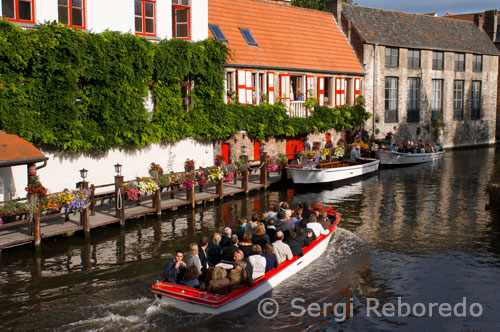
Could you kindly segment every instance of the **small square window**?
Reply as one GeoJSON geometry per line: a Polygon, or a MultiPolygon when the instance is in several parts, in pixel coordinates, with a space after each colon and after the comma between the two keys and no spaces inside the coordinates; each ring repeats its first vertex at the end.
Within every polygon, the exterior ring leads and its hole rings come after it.
{"type": "Polygon", "coordinates": [[[253,45],[257,46],[257,43],[253,37],[249,29],[243,28],[239,28],[242,34],[249,45],[253,45]]]}
{"type": "Polygon", "coordinates": [[[218,24],[209,24],[209,27],[213,34],[216,39],[222,41],[227,42],[227,39],[221,30],[218,24]]]}

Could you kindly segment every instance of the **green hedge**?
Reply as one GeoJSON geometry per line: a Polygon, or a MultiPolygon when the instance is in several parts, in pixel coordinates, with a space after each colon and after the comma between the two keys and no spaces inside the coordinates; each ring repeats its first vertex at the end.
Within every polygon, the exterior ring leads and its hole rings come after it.
{"type": "Polygon", "coordinates": [[[41,25],[38,29],[25,31],[4,20],[0,20],[0,129],[22,136],[37,145],[61,151],[82,152],[104,152],[114,148],[140,147],[165,140],[174,142],[190,136],[200,139],[224,139],[243,130],[252,138],[261,140],[271,136],[293,136],[335,128],[340,130],[361,124],[369,117],[362,106],[337,108],[315,107],[312,116],[306,119],[289,119],[283,105],[244,105],[223,103],[224,83],[224,65],[229,55],[227,45],[212,39],[193,43],[180,40],[163,40],[156,44],[137,36],[115,32],[91,34],[52,23],[41,25]],[[191,97],[193,107],[187,113],[183,105],[180,83],[189,77],[194,83],[191,97]],[[155,104],[152,114],[145,108],[144,101],[149,92],[153,93],[155,104]]]}

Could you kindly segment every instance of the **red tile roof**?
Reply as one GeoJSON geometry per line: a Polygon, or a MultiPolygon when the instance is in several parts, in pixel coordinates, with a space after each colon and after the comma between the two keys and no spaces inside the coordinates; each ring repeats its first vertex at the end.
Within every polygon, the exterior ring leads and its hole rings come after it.
{"type": "Polygon", "coordinates": [[[264,68],[282,68],[321,72],[364,73],[363,69],[354,51],[346,39],[345,35],[340,31],[331,13],[324,12],[259,0],[209,0],[209,23],[218,24],[228,41],[232,54],[229,64],[252,66],[264,68]],[[249,46],[240,31],[240,27],[249,29],[259,46],[249,46]]]}
{"type": "Polygon", "coordinates": [[[16,135],[9,134],[1,130],[0,131],[0,167],[4,167],[39,162],[49,159],[46,156],[30,143],[24,139],[16,135]]]}

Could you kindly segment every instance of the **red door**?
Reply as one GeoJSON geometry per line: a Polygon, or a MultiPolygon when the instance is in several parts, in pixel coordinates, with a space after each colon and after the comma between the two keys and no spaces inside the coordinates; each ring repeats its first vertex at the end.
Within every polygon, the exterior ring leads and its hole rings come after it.
{"type": "Polygon", "coordinates": [[[256,141],[253,146],[254,150],[254,160],[260,160],[260,142],[256,141]]]}
{"type": "Polygon", "coordinates": [[[286,153],[288,156],[289,154],[288,159],[293,159],[295,158],[291,154],[299,152],[303,150],[303,137],[299,137],[298,139],[295,138],[291,139],[287,139],[286,146],[286,153]]]}
{"type": "Polygon", "coordinates": [[[326,133],[325,136],[326,144],[330,144],[331,142],[331,135],[328,133],[326,133]]]}
{"type": "Polygon", "coordinates": [[[221,150],[222,156],[224,160],[224,161],[227,165],[229,162],[229,144],[225,143],[223,145],[222,143],[221,150]]]}

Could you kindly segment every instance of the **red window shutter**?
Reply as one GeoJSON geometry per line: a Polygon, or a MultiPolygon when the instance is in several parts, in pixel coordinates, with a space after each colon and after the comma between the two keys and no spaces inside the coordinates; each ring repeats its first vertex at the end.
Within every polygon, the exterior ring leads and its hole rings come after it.
{"type": "Polygon", "coordinates": [[[324,102],[325,86],[325,77],[318,77],[318,101],[320,106],[324,106],[324,102]]]}
{"type": "Polygon", "coordinates": [[[247,103],[246,98],[246,71],[244,70],[237,70],[237,84],[238,102],[241,104],[245,104],[247,103]]]}
{"type": "Polygon", "coordinates": [[[274,104],[275,97],[274,78],[274,74],[273,72],[269,72],[267,73],[268,77],[267,81],[268,91],[268,103],[270,104],[274,104]]]}
{"type": "Polygon", "coordinates": [[[288,106],[289,106],[290,98],[290,75],[288,74],[281,74],[280,77],[280,98],[281,102],[288,106]]]}
{"type": "Polygon", "coordinates": [[[356,100],[359,95],[361,95],[361,78],[355,78],[354,81],[354,105],[358,105],[357,104],[356,100]]]}
{"type": "Polygon", "coordinates": [[[313,97],[312,92],[313,90],[314,92],[314,77],[308,75],[306,78],[306,100],[307,100],[313,97]]]}
{"type": "Polygon", "coordinates": [[[253,146],[254,150],[254,160],[260,160],[260,142],[256,141],[253,146]]]}
{"type": "Polygon", "coordinates": [[[337,77],[335,80],[335,105],[336,107],[345,105],[346,103],[346,93],[345,89],[346,85],[346,81],[345,78],[341,77],[337,77]]]}
{"type": "Polygon", "coordinates": [[[253,104],[253,88],[252,71],[250,70],[246,70],[246,103],[249,104],[253,104]]]}

